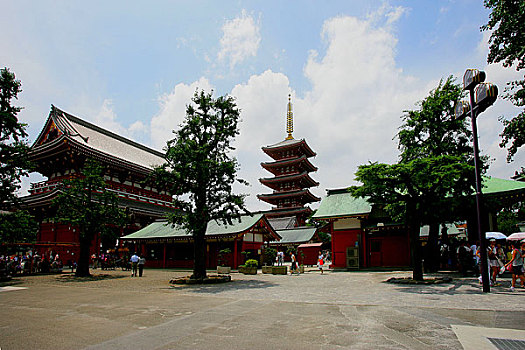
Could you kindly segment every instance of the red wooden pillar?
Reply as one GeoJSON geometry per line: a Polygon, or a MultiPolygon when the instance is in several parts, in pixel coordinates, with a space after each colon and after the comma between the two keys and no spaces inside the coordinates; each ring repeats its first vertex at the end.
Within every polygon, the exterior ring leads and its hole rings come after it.
{"type": "Polygon", "coordinates": [[[234,241],[234,257],[233,268],[237,268],[238,266],[238,249],[237,238],[235,238],[234,241]]]}
{"type": "Polygon", "coordinates": [[[164,242],[163,251],[163,268],[166,268],[166,254],[167,244],[168,243],[164,242]]]}
{"type": "Polygon", "coordinates": [[[336,258],[334,240],[334,234],[333,229],[334,221],[330,221],[330,232],[332,239],[331,238],[332,258],[332,266],[336,266],[336,258]]]}
{"type": "Polygon", "coordinates": [[[366,241],[367,237],[367,233],[366,230],[362,230],[362,246],[363,266],[364,268],[368,267],[368,262],[367,245],[366,241]]]}

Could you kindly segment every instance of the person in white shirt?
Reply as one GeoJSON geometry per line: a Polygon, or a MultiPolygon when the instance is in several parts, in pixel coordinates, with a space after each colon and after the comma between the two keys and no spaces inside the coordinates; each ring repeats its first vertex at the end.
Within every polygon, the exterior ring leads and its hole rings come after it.
{"type": "Polygon", "coordinates": [[[135,252],[131,257],[130,259],[132,266],[132,272],[131,276],[133,277],[137,277],[137,273],[139,258],[135,252]]]}

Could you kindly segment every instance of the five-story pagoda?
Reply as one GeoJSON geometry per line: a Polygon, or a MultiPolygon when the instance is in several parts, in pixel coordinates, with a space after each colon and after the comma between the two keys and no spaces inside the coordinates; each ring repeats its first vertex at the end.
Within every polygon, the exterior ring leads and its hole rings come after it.
{"type": "Polygon", "coordinates": [[[274,177],[258,179],[262,184],[272,189],[274,193],[257,195],[259,199],[273,205],[272,210],[265,215],[270,218],[274,218],[296,216],[298,226],[304,225],[305,221],[313,211],[305,204],[321,200],[311,193],[309,188],[320,185],[310,177],[309,173],[318,170],[308,159],[316,155],[316,154],[308,145],[304,139],[298,140],[294,139],[292,135],[293,131],[293,117],[292,106],[289,95],[287,118],[287,131],[288,135],[285,140],[270,146],[262,147],[262,150],[275,161],[261,163],[262,167],[274,175],[274,177]]]}

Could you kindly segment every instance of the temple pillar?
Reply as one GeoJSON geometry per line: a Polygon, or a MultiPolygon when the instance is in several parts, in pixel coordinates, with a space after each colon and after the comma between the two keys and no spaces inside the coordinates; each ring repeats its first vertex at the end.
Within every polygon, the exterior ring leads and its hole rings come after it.
{"type": "Polygon", "coordinates": [[[163,249],[163,268],[166,268],[166,258],[167,244],[168,243],[164,242],[163,249]]]}
{"type": "Polygon", "coordinates": [[[238,249],[237,238],[235,238],[234,241],[234,255],[233,268],[235,268],[235,270],[238,266],[238,249]]]}

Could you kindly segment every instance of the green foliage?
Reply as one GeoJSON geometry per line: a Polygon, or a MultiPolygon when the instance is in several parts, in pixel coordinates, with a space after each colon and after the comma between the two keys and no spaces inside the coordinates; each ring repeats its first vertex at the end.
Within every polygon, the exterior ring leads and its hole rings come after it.
{"type": "Polygon", "coordinates": [[[204,239],[207,224],[211,219],[232,225],[232,220],[239,218],[242,211],[247,212],[244,205],[245,195],[234,194],[232,186],[236,182],[247,184],[242,180],[237,178],[238,164],[236,159],[229,154],[234,150],[231,144],[238,132],[238,124],[240,113],[232,96],[213,98],[211,94],[196,91],[192,99],[193,104],[187,106],[185,119],[179,129],[174,132],[175,138],[167,142],[165,159],[167,163],[155,169],[151,179],[161,188],[167,189],[174,197],[174,202],[178,210],[169,214],[168,219],[170,223],[184,227],[193,234],[195,245],[195,260],[193,277],[197,279],[206,277],[206,253],[204,239]]]}
{"type": "Polygon", "coordinates": [[[449,76],[445,81],[440,80],[437,88],[431,91],[427,97],[418,103],[419,109],[405,111],[403,117],[403,123],[397,136],[399,140],[400,157],[401,161],[408,161],[423,157],[430,157],[442,155],[457,155],[463,157],[467,160],[471,158],[472,150],[470,143],[471,133],[465,120],[455,120],[454,115],[454,102],[460,99],[463,95],[462,88],[456,83],[453,76],[449,76]]]}
{"type": "Polygon", "coordinates": [[[0,72],[0,208],[8,206],[10,202],[16,202],[17,197],[15,193],[20,187],[20,178],[26,175],[30,168],[30,164],[27,158],[27,153],[29,148],[25,140],[28,136],[25,130],[26,125],[19,122],[17,116],[22,108],[11,105],[11,101],[17,98],[18,93],[22,91],[20,81],[16,79],[14,73],[10,72],[8,68],[3,68],[0,72]]]}
{"type": "Polygon", "coordinates": [[[120,226],[125,223],[126,216],[123,210],[118,207],[118,197],[113,193],[106,189],[106,184],[103,177],[103,167],[95,161],[87,159],[82,171],[82,175],[63,182],[60,193],[53,202],[57,209],[56,220],[62,223],[68,223],[79,228],[80,242],[80,255],[76,274],[80,276],[89,275],[89,248],[94,237],[98,233],[103,237],[109,235],[114,234],[114,229],[109,225],[120,226]]]}
{"type": "Polygon", "coordinates": [[[515,232],[519,231],[517,224],[525,221],[525,202],[521,202],[514,205],[509,208],[505,208],[500,211],[497,216],[497,226],[499,231],[507,235],[511,234],[515,232]]]}
{"type": "Polygon", "coordinates": [[[356,180],[362,183],[362,186],[354,186],[349,189],[353,195],[359,197],[367,197],[371,203],[383,205],[385,209],[394,220],[403,221],[407,214],[407,203],[413,203],[423,224],[435,215],[435,210],[448,203],[448,196],[463,196],[472,192],[473,169],[461,162],[461,157],[444,155],[442,156],[422,158],[395,164],[373,163],[359,166],[356,175],[356,180]]]}
{"type": "Polygon", "coordinates": [[[480,28],[486,30],[492,31],[489,41],[489,53],[487,59],[488,63],[492,63],[503,62],[504,67],[509,67],[516,63],[518,70],[525,68],[525,29],[523,24],[525,23],[525,2],[522,0],[484,0],[485,7],[491,10],[488,23],[480,28]]]}
{"type": "Polygon", "coordinates": [[[228,262],[227,255],[228,255],[232,253],[231,249],[227,248],[220,250],[218,254],[218,265],[226,267],[228,262]]]}
{"type": "Polygon", "coordinates": [[[19,211],[0,214],[0,243],[31,243],[35,242],[38,229],[38,225],[33,216],[26,211],[20,209],[19,211]]]}
{"type": "MultiPolygon", "coordinates": [[[[487,59],[488,63],[495,63],[502,62],[504,67],[516,66],[516,70],[522,70],[525,66],[525,25],[525,2],[522,0],[485,0],[484,4],[486,8],[491,10],[488,23],[480,28],[483,30],[488,30],[492,31],[489,41],[489,53],[487,59]]],[[[508,147],[507,161],[511,162],[513,157],[521,146],[525,145],[525,109],[516,116],[509,120],[501,119],[504,125],[504,129],[501,135],[502,139],[500,147],[508,147]]],[[[520,107],[525,106],[525,80],[514,81],[509,82],[504,97],[512,102],[515,106],[520,107]]]]}
{"type": "Polygon", "coordinates": [[[272,266],[275,261],[275,259],[277,255],[277,250],[272,247],[266,247],[264,250],[264,259],[263,257],[264,263],[268,266],[272,266]]]}
{"type": "MultiPolygon", "coordinates": [[[[500,144],[500,147],[505,148],[509,144],[507,158],[507,162],[511,162],[514,156],[517,152],[519,148],[525,144],[525,110],[510,120],[500,118],[504,126],[504,131],[499,135],[503,138],[500,144]]],[[[525,92],[525,88],[523,91],[525,92]]]]}
{"type": "Polygon", "coordinates": [[[319,238],[321,239],[322,243],[329,244],[331,241],[331,235],[328,233],[321,231],[319,231],[318,234],[319,238]]]}
{"type": "Polygon", "coordinates": [[[450,198],[464,196],[471,193],[474,187],[474,169],[469,163],[472,157],[469,143],[471,136],[464,122],[453,119],[453,104],[461,95],[461,89],[454,81],[453,77],[449,77],[445,82],[441,81],[436,89],[430,92],[429,96],[417,104],[421,107],[414,111],[405,111],[402,125],[398,134],[400,154],[400,161],[395,164],[373,163],[359,166],[355,177],[363,186],[354,186],[349,189],[354,197],[367,197],[370,202],[383,208],[396,221],[406,223],[409,228],[414,279],[422,279],[419,246],[419,228],[424,223],[433,223],[441,220],[450,208],[450,198]]]}
{"type": "Polygon", "coordinates": [[[256,267],[257,269],[258,265],[258,261],[254,259],[250,259],[248,260],[244,263],[244,267],[256,267]]]}

